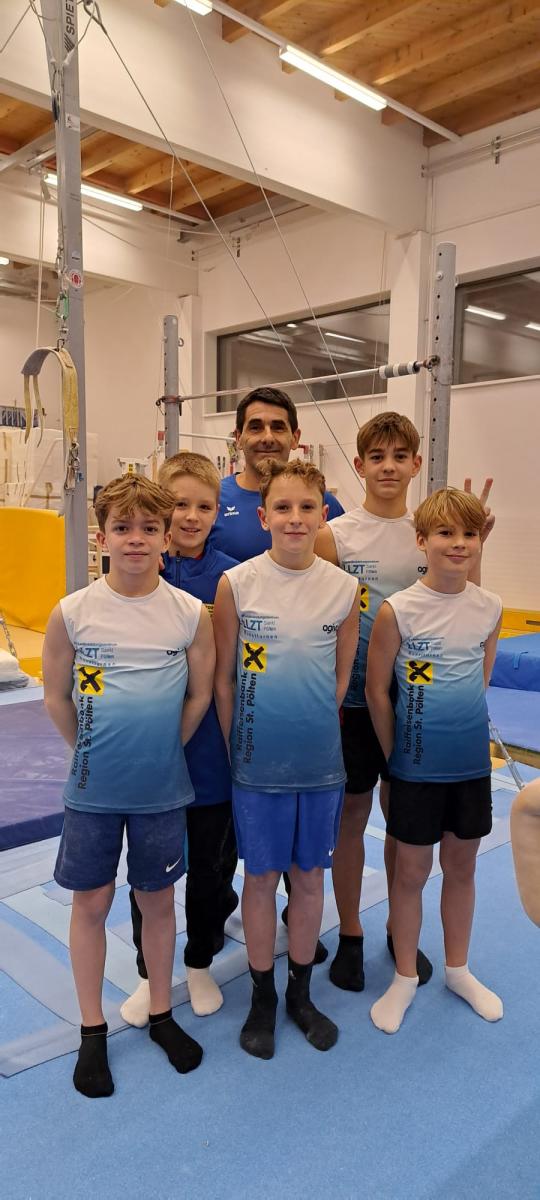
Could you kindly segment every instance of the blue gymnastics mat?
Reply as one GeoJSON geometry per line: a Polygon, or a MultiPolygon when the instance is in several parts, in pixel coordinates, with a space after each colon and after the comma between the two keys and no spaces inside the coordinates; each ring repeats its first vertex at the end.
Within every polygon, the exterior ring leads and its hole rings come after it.
{"type": "Polygon", "coordinates": [[[488,708],[491,719],[501,736],[504,743],[536,753],[540,753],[540,691],[523,691],[515,689],[490,686],[487,693],[488,708]]]}
{"type": "Polygon", "coordinates": [[[491,679],[491,687],[495,687],[540,692],[540,633],[532,633],[514,637],[501,639],[498,644],[496,658],[491,679]]]}
{"type": "Polygon", "coordinates": [[[69,766],[70,753],[45,712],[41,688],[27,688],[24,693],[2,693],[0,710],[0,850],[6,850],[54,836],[61,832],[63,817],[63,789],[69,766]]]}
{"type": "MultiPolygon", "coordinates": [[[[70,968],[68,946],[72,894],[55,884],[52,877],[59,839],[54,838],[4,852],[0,858],[0,1075],[8,1077],[77,1050],[79,1043],[79,1012],[70,968]]],[[[107,952],[104,989],[104,1010],[111,1034],[126,1027],[118,1011],[125,998],[139,983],[132,940],[125,855],[121,856],[115,896],[107,921],[107,952]]],[[[387,892],[383,860],[384,840],[384,821],[379,805],[375,802],[366,833],[366,863],[361,908],[365,911],[386,900],[387,892]]],[[[248,965],[242,926],[238,909],[227,922],[225,947],[211,968],[218,984],[223,985],[246,973],[248,965]]],[[[493,830],[482,842],[481,854],[506,844],[509,839],[509,811],[516,789],[506,768],[493,774],[493,830]]],[[[183,955],[186,937],[184,879],[175,886],[177,933],[173,983],[173,1006],[188,1002],[183,955]]],[[[325,894],[321,932],[323,936],[339,924],[330,870],[325,873],[325,894]]],[[[277,921],[276,956],[287,952],[287,932],[281,921],[277,921]]],[[[282,882],[276,899],[281,912],[287,900],[282,882]]],[[[241,862],[234,886],[240,895],[243,883],[241,862]]],[[[432,877],[440,874],[438,857],[435,853],[432,877]]],[[[538,772],[524,766],[524,778],[534,777],[538,772]]]]}

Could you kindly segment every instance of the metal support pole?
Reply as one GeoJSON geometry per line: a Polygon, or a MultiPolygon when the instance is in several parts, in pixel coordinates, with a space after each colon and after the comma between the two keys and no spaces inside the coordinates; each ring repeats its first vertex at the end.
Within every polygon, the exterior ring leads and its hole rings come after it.
{"type": "MultiPolygon", "coordinates": [[[[42,0],[41,4],[52,96],[52,107],[55,124],[58,189],[58,223],[59,247],[57,264],[60,283],[58,347],[65,346],[70,353],[77,372],[79,416],[79,451],[74,491],[65,491],[66,588],[69,593],[88,584],[88,530],[87,507],[85,376],[84,357],[83,263],[82,252],[81,173],[77,9],[76,0],[42,0]]],[[[64,446],[67,454],[66,432],[64,427],[64,446]]]]}
{"type": "Polygon", "coordinates": [[[178,349],[180,344],[178,334],[178,317],[174,315],[166,315],[164,319],[164,393],[163,400],[165,407],[165,454],[166,460],[178,452],[179,448],[179,420],[182,404],[178,394],[179,383],[178,349]]]}
{"type": "Polygon", "coordinates": [[[441,243],[436,247],[433,287],[433,337],[432,341],[433,355],[439,359],[432,372],[430,404],[428,473],[427,494],[447,485],[451,390],[453,370],[453,348],[455,293],[455,268],[456,248],[453,243],[441,243]]]}

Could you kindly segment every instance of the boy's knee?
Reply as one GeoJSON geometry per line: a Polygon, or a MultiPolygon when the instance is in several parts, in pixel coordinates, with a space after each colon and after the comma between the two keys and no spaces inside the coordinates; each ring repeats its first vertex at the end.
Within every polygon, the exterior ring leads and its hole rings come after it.
{"type": "Polygon", "coordinates": [[[245,882],[252,891],[262,894],[276,891],[280,876],[278,872],[271,871],[260,874],[252,874],[246,871],[245,874],[245,882]]]}
{"type": "Polygon", "coordinates": [[[348,837],[352,834],[363,835],[368,821],[372,806],[372,792],[356,794],[345,793],[341,819],[341,830],[346,830],[348,837]]]}
{"type": "Polygon", "coordinates": [[[308,871],[304,871],[294,865],[290,870],[291,886],[291,893],[300,893],[311,896],[319,894],[323,885],[324,869],[317,867],[308,871]]]}
{"type": "Polygon", "coordinates": [[[82,892],[74,892],[73,899],[73,911],[77,916],[82,917],[88,922],[99,924],[104,923],[110,909],[114,893],[114,882],[100,888],[82,892]]]}
{"type": "Polygon", "coordinates": [[[143,891],[138,889],[134,889],[136,899],[141,913],[145,916],[165,917],[174,911],[174,888],[172,885],[156,891],[143,891]]]}
{"type": "Polygon", "coordinates": [[[427,881],[431,868],[431,863],[421,859],[410,858],[398,853],[395,878],[394,883],[399,885],[407,889],[414,890],[422,889],[427,881]]]}

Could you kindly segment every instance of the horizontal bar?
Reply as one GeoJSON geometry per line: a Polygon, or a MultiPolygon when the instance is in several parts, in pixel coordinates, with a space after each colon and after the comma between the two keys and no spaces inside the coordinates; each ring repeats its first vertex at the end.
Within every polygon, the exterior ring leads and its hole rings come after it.
{"type": "MultiPolygon", "coordinates": [[[[383,379],[418,373],[423,366],[429,370],[432,364],[432,359],[425,360],[415,360],[408,363],[386,364],[379,367],[342,372],[335,372],[326,375],[295,379],[261,386],[269,386],[280,389],[321,382],[329,382],[336,379],[341,380],[363,376],[371,376],[378,374],[383,379]]],[[[224,396],[238,396],[256,389],[250,386],[233,389],[224,389],[202,393],[184,395],[179,398],[184,402],[210,398],[220,398],[224,396]]],[[[349,399],[345,395],[342,399],[349,399]]]]}

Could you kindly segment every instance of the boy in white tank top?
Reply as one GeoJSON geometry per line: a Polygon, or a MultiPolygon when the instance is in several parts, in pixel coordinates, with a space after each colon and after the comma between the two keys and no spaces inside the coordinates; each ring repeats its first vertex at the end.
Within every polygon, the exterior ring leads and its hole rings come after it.
{"type": "Polygon", "coordinates": [[[268,460],[262,470],[260,520],[272,536],[272,549],[225,572],[219,584],[213,615],[218,653],[215,688],[218,713],[226,741],[230,743],[233,786],[233,806],[239,855],[245,866],[242,913],[253,991],[251,1010],[241,1032],[240,1043],[246,1052],[265,1059],[273,1057],[277,1000],[273,967],[276,926],[275,894],[281,872],[288,871],[291,883],[288,920],[289,940],[289,977],[286,997],[287,1011],[314,1047],[322,1051],[332,1048],[339,1033],[334,1023],[316,1009],[310,998],[310,977],[322,917],[324,868],[330,866],[339,825],[345,775],[340,740],[339,707],[347,689],[358,638],[357,582],[314,554],[315,537],[326,517],[323,476],[315,467],[297,462],[286,464],[268,460]]]}
{"type": "Polygon", "coordinates": [[[170,996],[175,939],[174,883],[184,874],[183,849],[186,825],[185,807],[194,797],[182,747],[194,733],[211,701],[215,653],[210,617],[200,601],[159,579],[160,556],[168,548],[175,497],[144,478],[127,475],[102,488],[97,500],[98,540],[110,555],[110,572],[87,587],[65,597],[51,614],[42,655],[46,710],[74,752],[65,792],[65,822],[55,870],[57,883],[74,891],[70,936],[71,959],[82,1017],[81,1044],[73,1078],[76,1089],[88,1097],[110,1096],[114,1089],[107,1056],[107,1027],[101,1002],[105,955],[105,921],[114,896],[116,875],[125,827],[128,841],[128,881],[135,890],[142,917],[142,939],[150,986],[150,1038],[163,1048],[175,1069],[183,1074],[199,1066],[203,1050],[172,1019],[170,996]]]}
{"type": "Polygon", "coordinates": [[[478,498],[449,487],[434,493],[420,505],[415,515],[418,547],[427,558],[427,574],[410,588],[392,595],[379,609],[369,645],[366,693],[374,727],[389,765],[390,777],[388,832],[398,843],[390,906],[396,965],[393,984],[370,1011],[375,1026],[388,1033],[397,1032],[419,985],[416,960],[422,913],[421,895],[432,866],[434,843],[440,843],[440,862],[443,874],[441,909],[445,946],[447,986],[486,1020],[495,1022],[504,1015],[501,1000],[470,973],[467,960],[474,905],[474,872],[480,839],[491,831],[489,723],[485,693],[493,665],[502,612],[501,598],[468,581],[470,569],[479,560],[485,512],[478,498]],[[390,693],[394,674],[397,680],[398,695],[395,715],[390,693]]]}
{"type": "MultiPolygon", "coordinates": [[[[364,836],[372,804],[373,790],[380,777],[380,804],[386,818],[388,805],[388,776],[385,759],[372,724],[365,696],[365,682],[368,647],[373,623],[382,602],[393,593],[409,586],[426,573],[425,558],[417,548],[412,514],[407,510],[407,493],[410,482],[419,472],[422,460],[419,453],[420,437],[414,425],[404,415],[384,410],[358,429],[355,468],[365,486],[364,504],[330,521],[317,537],[315,552],[343,569],[358,581],[360,604],[360,635],[358,650],[342,712],[342,743],[347,779],[339,838],[333,861],[333,883],[340,920],[339,948],[329,970],[332,983],[345,990],[360,991],[364,989],[363,930],[359,913],[364,862],[364,836]]],[[[396,850],[394,839],[387,835],[384,852],[389,894],[392,884],[396,850]]],[[[420,949],[416,965],[420,984],[426,983],[432,975],[432,965],[420,949]]],[[[394,957],[390,919],[386,930],[389,953],[394,957]]],[[[479,564],[474,564],[472,579],[480,583],[479,564]]],[[[481,499],[485,502],[492,482],[487,480],[481,499]]],[[[493,519],[486,524],[481,537],[486,538],[493,519]]]]}

